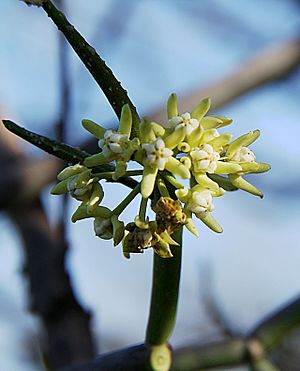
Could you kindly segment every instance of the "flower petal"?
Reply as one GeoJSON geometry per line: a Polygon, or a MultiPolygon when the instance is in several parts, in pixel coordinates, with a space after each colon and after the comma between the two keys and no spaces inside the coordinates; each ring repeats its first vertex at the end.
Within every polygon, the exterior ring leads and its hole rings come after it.
{"type": "Polygon", "coordinates": [[[105,133],[106,129],[91,120],[84,119],[83,121],[82,119],[82,126],[94,136],[99,139],[102,139],[105,133]]]}
{"type": "Polygon", "coordinates": [[[201,124],[200,124],[197,129],[194,130],[191,134],[187,136],[186,140],[192,149],[193,148],[198,147],[201,140],[202,136],[204,130],[201,124]]]}
{"type": "Polygon", "coordinates": [[[114,246],[116,246],[121,242],[123,238],[125,233],[125,229],[124,224],[123,222],[118,220],[118,216],[117,215],[113,215],[111,218],[111,220],[113,228],[113,238],[114,246]]]}
{"type": "Polygon", "coordinates": [[[88,167],[92,167],[100,165],[102,165],[108,162],[107,158],[105,157],[103,153],[99,153],[88,157],[84,159],[84,165],[88,167]]]}
{"type": "Polygon", "coordinates": [[[173,257],[172,253],[170,249],[169,244],[161,240],[154,246],[153,245],[153,249],[157,255],[158,255],[162,258],[169,258],[173,257]]]}
{"type": "Polygon", "coordinates": [[[238,175],[229,175],[229,178],[232,184],[237,187],[243,190],[252,194],[261,197],[259,198],[263,198],[263,194],[260,190],[250,183],[238,175]]]}
{"type": "Polygon", "coordinates": [[[155,122],[151,122],[150,124],[152,129],[154,133],[157,137],[163,137],[165,135],[165,131],[166,131],[164,127],[163,127],[159,124],[155,122]]]}
{"type": "Polygon", "coordinates": [[[157,167],[153,168],[149,166],[145,166],[144,169],[141,184],[141,193],[144,198],[149,198],[152,193],[154,188],[156,177],[158,172],[158,168],[157,167]]]}
{"type": "Polygon", "coordinates": [[[179,246],[179,243],[172,238],[166,230],[165,231],[159,234],[159,235],[163,241],[171,245],[174,245],[179,246]]]}
{"type": "Polygon", "coordinates": [[[233,174],[242,171],[242,169],[240,165],[235,163],[218,161],[216,162],[217,166],[217,167],[214,172],[216,174],[233,174]]]}
{"type": "Polygon", "coordinates": [[[174,117],[178,116],[177,99],[177,95],[174,93],[172,93],[168,99],[167,105],[167,109],[168,119],[172,119],[174,117]]]}
{"type": "Polygon", "coordinates": [[[143,118],[140,124],[140,135],[139,140],[140,138],[141,143],[150,143],[155,141],[156,140],[156,136],[151,125],[151,123],[148,119],[144,118],[143,118]]]}
{"type": "Polygon", "coordinates": [[[175,190],[175,193],[178,199],[183,202],[186,203],[190,197],[191,193],[191,192],[188,188],[184,187],[185,188],[182,188],[175,190]]]}
{"type": "Polygon", "coordinates": [[[250,132],[241,136],[229,144],[226,154],[226,156],[230,158],[234,156],[240,147],[246,147],[253,143],[260,135],[260,131],[258,130],[253,130],[255,131],[250,131],[250,132]]]}
{"type": "Polygon", "coordinates": [[[200,102],[196,107],[191,114],[192,117],[197,119],[199,121],[202,119],[209,110],[211,105],[211,101],[210,98],[206,98],[200,101],[200,102]]]}
{"type": "MultiPolygon", "coordinates": [[[[204,189],[209,189],[215,192],[215,193],[219,193],[220,188],[218,184],[207,176],[206,174],[196,173],[194,176],[198,184],[204,189]]],[[[193,189],[195,188],[197,191],[197,187],[196,185],[193,189]]]]}
{"type": "Polygon", "coordinates": [[[199,237],[199,233],[194,222],[193,221],[191,216],[191,212],[189,210],[185,210],[186,216],[187,214],[186,222],[184,226],[193,234],[197,237],[199,237]]]}
{"type": "Polygon", "coordinates": [[[122,108],[119,126],[118,131],[119,134],[126,134],[129,140],[131,131],[132,125],[132,117],[131,110],[129,104],[125,104],[122,108]]]}
{"type": "Polygon", "coordinates": [[[68,189],[68,185],[69,179],[67,178],[60,182],[55,185],[52,189],[50,193],[53,195],[60,195],[65,194],[69,191],[68,189]]]}
{"type": "Polygon", "coordinates": [[[221,187],[226,191],[234,191],[238,190],[238,188],[232,185],[232,184],[228,178],[226,177],[221,176],[216,174],[209,174],[208,176],[214,181],[221,187]]]}
{"type": "Polygon", "coordinates": [[[220,136],[216,137],[209,142],[209,143],[213,148],[215,151],[219,151],[221,147],[225,146],[232,138],[232,135],[230,134],[221,134],[220,136]]]}
{"type": "Polygon", "coordinates": [[[74,164],[76,165],[69,166],[64,169],[57,175],[57,179],[60,180],[64,180],[72,176],[81,173],[84,169],[85,171],[85,167],[79,164],[74,164]]]}
{"type": "Polygon", "coordinates": [[[222,233],[223,231],[222,227],[218,224],[218,223],[213,217],[210,213],[209,214],[203,217],[204,216],[199,216],[196,214],[197,217],[207,226],[212,230],[217,233],[222,233]]]}
{"type": "Polygon", "coordinates": [[[229,125],[233,122],[233,120],[227,117],[217,115],[213,115],[215,116],[211,116],[222,121],[222,124],[218,127],[223,127],[229,125]]]}
{"type": "Polygon", "coordinates": [[[203,117],[201,121],[201,125],[202,125],[204,129],[219,128],[222,124],[222,120],[219,119],[215,117],[209,116],[205,117],[203,117]]]}
{"type": "Polygon", "coordinates": [[[175,158],[174,157],[170,157],[166,163],[164,168],[173,174],[178,176],[183,179],[187,179],[191,177],[189,169],[185,166],[179,161],[175,158]]]}
{"type": "Polygon", "coordinates": [[[176,146],[182,142],[185,136],[185,129],[182,125],[182,127],[178,127],[178,129],[173,131],[173,132],[164,138],[165,146],[171,149],[175,148],[176,146]]]}

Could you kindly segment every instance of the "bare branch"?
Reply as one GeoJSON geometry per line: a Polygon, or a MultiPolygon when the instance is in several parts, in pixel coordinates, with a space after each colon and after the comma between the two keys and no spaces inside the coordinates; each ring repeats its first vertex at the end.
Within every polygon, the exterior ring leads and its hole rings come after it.
{"type": "MultiPolygon", "coordinates": [[[[295,39],[278,46],[272,47],[262,51],[260,54],[242,64],[239,69],[216,83],[203,88],[197,89],[188,94],[179,100],[179,108],[180,112],[190,111],[205,97],[212,97],[212,108],[216,109],[227,104],[246,93],[263,85],[269,83],[276,81],[285,77],[299,66],[300,60],[300,39],[295,39]]],[[[167,116],[165,105],[155,112],[148,115],[153,121],[163,122],[167,116]]]]}

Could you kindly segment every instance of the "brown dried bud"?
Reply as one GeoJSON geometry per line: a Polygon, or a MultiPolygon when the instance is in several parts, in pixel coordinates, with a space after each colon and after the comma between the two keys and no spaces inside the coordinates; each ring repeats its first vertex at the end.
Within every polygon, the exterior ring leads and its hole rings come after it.
{"type": "Polygon", "coordinates": [[[153,208],[153,210],[156,214],[156,219],[158,227],[158,233],[160,233],[166,229],[170,234],[177,230],[181,227],[186,223],[186,215],[183,211],[180,202],[169,197],[161,197],[157,202],[153,208]]]}

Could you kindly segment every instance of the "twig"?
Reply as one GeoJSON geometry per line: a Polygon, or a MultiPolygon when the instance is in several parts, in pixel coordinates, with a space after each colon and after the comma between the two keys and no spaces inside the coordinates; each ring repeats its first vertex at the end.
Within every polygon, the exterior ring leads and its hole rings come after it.
{"type": "MultiPolygon", "coordinates": [[[[241,65],[239,69],[216,83],[203,88],[197,89],[186,95],[179,100],[179,112],[191,111],[199,102],[204,97],[212,97],[212,109],[216,110],[221,107],[240,97],[248,92],[261,86],[276,81],[285,77],[299,67],[300,59],[300,39],[295,39],[278,46],[267,48],[257,55],[241,65]]],[[[153,121],[164,122],[166,118],[166,110],[165,105],[155,112],[147,114],[153,121]]]]}
{"type": "Polygon", "coordinates": [[[69,23],[64,14],[57,9],[50,0],[47,0],[43,2],[42,6],[46,12],[66,38],[74,50],[96,81],[107,98],[118,117],[120,118],[122,108],[124,104],[129,103],[132,112],[133,126],[132,136],[136,136],[138,132],[139,118],[135,107],[129,98],[125,89],[123,88],[110,69],[100,57],[92,46],[90,46],[87,42],[74,27],[69,23]]]}
{"type": "MultiPolygon", "coordinates": [[[[253,370],[270,371],[274,371],[278,369],[266,358],[266,350],[272,349],[281,341],[287,333],[298,326],[300,322],[300,299],[297,299],[292,302],[270,316],[244,338],[233,338],[208,344],[188,346],[174,351],[171,371],[195,371],[225,366],[231,367],[243,364],[250,364],[253,370]]],[[[145,355],[145,344],[140,346],[127,348],[123,350],[102,355],[92,361],[77,368],[68,368],[67,371],[83,371],[122,370],[126,371],[129,364],[131,370],[142,370],[142,360],[137,357],[145,355]],[[119,359],[119,355],[121,355],[120,362],[118,368],[114,369],[115,362],[119,359]],[[122,363],[123,360],[129,363],[122,363]],[[134,355],[136,351],[137,359],[134,355]]]]}
{"type": "MultiPolygon", "coordinates": [[[[83,161],[89,154],[81,149],[75,148],[65,144],[60,143],[54,140],[52,140],[44,136],[37,134],[19,126],[13,122],[9,120],[2,120],[3,123],[8,130],[13,133],[39,148],[46,152],[59,158],[69,163],[77,163],[83,161]]],[[[111,170],[111,166],[107,166],[107,171],[111,170]]]]}
{"type": "Polygon", "coordinates": [[[102,355],[91,361],[80,365],[66,368],[60,371],[130,371],[144,371],[148,370],[148,365],[147,361],[149,354],[149,349],[146,345],[142,344],[102,355]]]}
{"type": "MultiPolygon", "coordinates": [[[[75,164],[83,161],[83,159],[90,155],[90,154],[78,148],[73,147],[56,141],[28,130],[19,126],[11,121],[7,120],[3,120],[2,122],[7,129],[30,143],[52,155],[71,164],[75,164]]],[[[113,182],[118,182],[130,188],[134,188],[139,183],[133,179],[129,177],[121,177],[116,181],[108,179],[108,181],[113,182]]],[[[110,172],[114,171],[114,166],[109,164],[105,164],[94,168],[94,172],[110,172]]]]}
{"type": "MultiPolygon", "coordinates": [[[[7,197],[11,191],[4,209],[22,235],[25,260],[25,271],[30,284],[31,294],[31,306],[34,312],[41,316],[43,326],[45,330],[46,342],[49,349],[49,361],[52,367],[56,368],[86,360],[94,355],[92,341],[89,329],[89,313],[83,310],[74,296],[68,275],[64,265],[65,246],[57,239],[49,225],[47,217],[41,205],[38,193],[41,185],[46,178],[39,173],[49,173],[43,168],[41,172],[39,161],[29,161],[18,147],[17,137],[4,130],[0,137],[0,160],[2,173],[3,187],[7,181],[7,197]],[[31,182],[32,188],[27,187],[28,178],[33,176],[31,182]],[[39,183],[38,189],[34,189],[35,182],[39,183]],[[7,172],[8,168],[13,168],[13,172],[7,172]],[[26,189],[23,193],[21,188],[25,185],[26,189]],[[18,193],[24,194],[20,198],[18,193]],[[9,176],[16,173],[15,177],[9,176]]],[[[57,170],[46,167],[51,172],[57,170]]]]}
{"type": "Polygon", "coordinates": [[[279,344],[288,333],[293,329],[300,324],[300,297],[276,311],[265,319],[251,332],[249,336],[258,339],[263,345],[266,350],[270,349],[279,344]]]}

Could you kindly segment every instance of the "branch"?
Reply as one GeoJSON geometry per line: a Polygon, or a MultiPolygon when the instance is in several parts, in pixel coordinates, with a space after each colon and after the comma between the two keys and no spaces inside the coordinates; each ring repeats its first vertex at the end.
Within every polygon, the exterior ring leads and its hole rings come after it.
{"type": "Polygon", "coordinates": [[[100,57],[92,46],[90,46],[87,42],[74,27],[74,26],[70,24],[64,14],[56,8],[50,0],[44,0],[42,6],[48,15],[53,21],[57,27],[64,35],[76,53],[99,85],[118,117],[120,118],[122,108],[124,104],[129,103],[132,112],[133,128],[132,136],[137,136],[139,123],[140,120],[135,107],[128,96],[126,90],[122,87],[120,82],[116,78],[111,70],[100,57]]]}
{"type": "Polygon", "coordinates": [[[173,359],[172,371],[189,371],[220,367],[232,367],[247,363],[248,355],[245,340],[238,338],[231,339],[205,345],[193,346],[182,348],[174,352],[173,359]]]}
{"type": "MultiPolygon", "coordinates": [[[[60,143],[54,140],[52,140],[44,136],[37,134],[19,126],[13,122],[9,120],[2,120],[3,124],[9,131],[13,133],[46,152],[59,158],[69,163],[77,163],[82,161],[90,155],[86,152],[80,149],[72,147],[68,145],[60,143]]],[[[112,169],[109,165],[106,171],[110,171],[112,169]]]]}
{"type": "MultiPolygon", "coordinates": [[[[183,348],[173,353],[173,361],[171,371],[194,371],[202,369],[219,367],[220,366],[233,366],[245,363],[247,358],[247,350],[244,340],[239,338],[210,344],[202,346],[196,346],[187,348],[183,348]]],[[[67,368],[61,371],[129,371],[143,371],[148,370],[146,360],[149,355],[149,349],[146,345],[142,344],[99,356],[94,360],[78,366],[67,368]]]]}
{"type": "Polygon", "coordinates": [[[0,145],[0,162],[2,174],[0,181],[1,190],[5,189],[7,201],[0,206],[6,206],[5,210],[22,235],[25,260],[25,272],[30,283],[31,295],[31,306],[33,311],[41,317],[46,337],[46,343],[49,350],[49,361],[52,367],[56,368],[86,360],[94,355],[92,340],[89,327],[89,321],[90,315],[80,306],[73,293],[69,277],[64,265],[64,259],[66,248],[62,241],[55,236],[49,224],[46,214],[42,208],[38,193],[43,182],[55,169],[41,166],[41,161],[29,161],[19,147],[17,137],[11,134],[1,126],[0,145]],[[27,187],[30,177],[31,183],[31,189],[27,187]],[[37,189],[33,189],[36,181],[38,183],[37,189]],[[18,196],[23,192],[23,198],[18,196]]]}
{"type": "MultiPolygon", "coordinates": [[[[285,77],[299,67],[300,59],[300,39],[294,39],[279,46],[271,47],[264,50],[254,57],[242,64],[238,70],[217,82],[204,88],[196,89],[179,100],[179,112],[191,111],[199,102],[204,97],[212,97],[212,109],[217,109],[229,103],[250,91],[269,83],[276,81],[285,77]]],[[[155,112],[148,115],[153,120],[159,122],[164,122],[166,118],[166,110],[165,105],[155,112]]]]}
{"type": "Polygon", "coordinates": [[[22,237],[26,258],[25,271],[29,279],[31,295],[31,311],[40,316],[46,333],[47,339],[46,349],[51,367],[55,370],[64,366],[83,362],[94,356],[94,348],[90,330],[90,314],[81,307],[74,295],[71,285],[69,275],[65,267],[65,260],[66,246],[62,240],[55,237],[39,200],[36,200],[33,204],[15,209],[8,212],[22,237]]]}
{"type": "MultiPolygon", "coordinates": [[[[213,99],[213,107],[216,109],[230,102],[240,96],[258,87],[283,78],[293,71],[298,67],[300,59],[300,41],[297,39],[288,42],[275,49],[267,49],[249,61],[235,73],[231,74],[224,79],[206,88],[197,90],[181,99],[183,109],[182,111],[191,109],[203,96],[211,96],[213,99]],[[245,66],[250,66],[249,71],[245,68],[245,66]]],[[[147,115],[157,121],[165,121],[165,105],[156,112],[147,115]]],[[[90,152],[94,152],[96,148],[94,139],[93,139],[80,144],[80,146],[90,152]]],[[[55,174],[53,174],[52,179],[49,179],[49,183],[55,180],[55,174]]],[[[50,161],[57,163],[57,159],[53,157],[50,161]]],[[[20,136],[30,141],[30,134],[27,138],[20,136]]],[[[81,161],[81,155],[78,161],[81,161]]],[[[69,158],[65,161],[69,162],[69,158]]],[[[133,188],[135,185],[129,187],[133,188]]]]}
{"type": "MultiPolygon", "coordinates": [[[[74,164],[83,161],[84,157],[85,158],[91,155],[90,154],[78,148],[73,147],[56,141],[28,130],[19,126],[11,121],[7,120],[1,120],[6,128],[13,133],[46,152],[63,160],[69,163],[74,164]]],[[[108,181],[113,182],[118,182],[130,188],[134,188],[139,183],[133,179],[129,177],[122,177],[115,181],[111,180],[113,179],[108,179],[108,181]]],[[[109,164],[105,164],[94,168],[94,172],[110,172],[114,171],[114,166],[109,164]]]]}
{"type": "Polygon", "coordinates": [[[274,347],[281,342],[286,335],[292,330],[300,324],[300,297],[295,300],[284,306],[269,316],[260,323],[248,336],[258,339],[263,345],[265,349],[270,349],[274,347]]]}
{"type": "Polygon", "coordinates": [[[143,344],[112,352],[102,355],[91,361],[74,367],[68,367],[60,371],[129,371],[145,371],[149,370],[147,360],[149,357],[149,350],[147,346],[143,344]]]}

